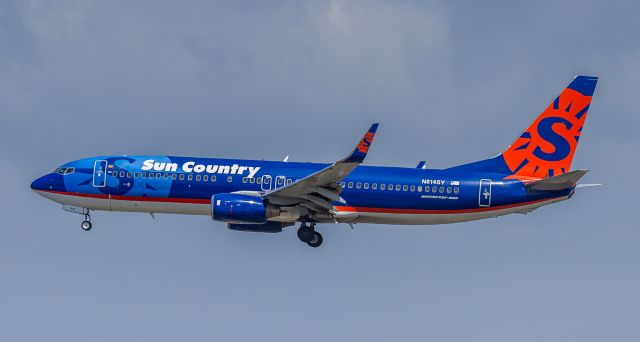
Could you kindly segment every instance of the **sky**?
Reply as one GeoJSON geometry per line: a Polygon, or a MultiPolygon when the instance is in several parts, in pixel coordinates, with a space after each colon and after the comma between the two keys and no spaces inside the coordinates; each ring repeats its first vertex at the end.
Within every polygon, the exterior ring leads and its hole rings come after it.
{"type": "Polygon", "coordinates": [[[639,341],[640,289],[637,181],[640,119],[637,110],[640,57],[638,3],[634,1],[246,1],[184,1],[0,0],[0,323],[1,341],[217,341],[356,340],[381,341],[639,341]],[[80,230],[81,218],[30,191],[29,182],[63,163],[88,156],[111,154],[156,154],[278,160],[290,154],[290,161],[332,162],[344,156],[373,121],[382,123],[366,164],[414,167],[422,159],[432,168],[442,168],[491,157],[504,149],[578,73],[600,77],[573,166],[592,170],[583,180],[604,187],[579,189],[573,199],[522,215],[449,225],[409,227],[359,224],[352,230],[345,224],[319,226],[325,244],[314,250],[298,241],[293,228],[276,235],[234,232],[207,217],[94,212],[92,232],[80,230]]]}

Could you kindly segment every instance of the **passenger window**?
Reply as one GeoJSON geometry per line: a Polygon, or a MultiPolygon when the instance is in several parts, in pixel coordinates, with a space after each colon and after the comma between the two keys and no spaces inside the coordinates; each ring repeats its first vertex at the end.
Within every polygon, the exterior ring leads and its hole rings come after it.
{"type": "Polygon", "coordinates": [[[291,184],[293,182],[292,179],[287,179],[286,182],[286,184],[291,184]]]}
{"type": "Polygon", "coordinates": [[[457,194],[459,193],[459,188],[457,187],[454,188],[454,193],[457,194]]]}
{"type": "Polygon", "coordinates": [[[433,193],[437,193],[438,192],[437,187],[438,186],[432,186],[432,191],[433,193]]]}
{"type": "Polygon", "coordinates": [[[410,190],[411,192],[415,192],[415,185],[411,185],[410,190]]]}
{"type": "Polygon", "coordinates": [[[177,174],[172,174],[171,177],[172,180],[177,180],[177,174]]]}
{"type": "Polygon", "coordinates": [[[164,179],[168,179],[169,177],[170,176],[166,173],[164,173],[163,176],[164,179]]]}
{"type": "Polygon", "coordinates": [[[148,178],[152,179],[153,177],[154,179],[154,174],[150,172],[148,175],[148,178]]]}
{"type": "Polygon", "coordinates": [[[408,185],[403,185],[402,188],[403,191],[408,191],[408,185]]]}
{"type": "Polygon", "coordinates": [[[185,176],[184,178],[184,174],[180,174],[179,176],[179,180],[182,180],[180,181],[184,180],[185,176]]]}
{"type": "Polygon", "coordinates": [[[283,185],[284,179],[280,177],[277,177],[277,184],[279,185],[283,185]]]}
{"type": "Polygon", "coordinates": [[[364,183],[363,187],[365,188],[363,189],[369,189],[369,183],[364,183]]]}
{"type": "Polygon", "coordinates": [[[120,178],[124,178],[125,174],[125,172],[124,171],[120,171],[120,178]]]}
{"type": "Polygon", "coordinates": [[[341,182],[340,184],[341,188],[343,188],[344,189],[346,185],[345,182],[341,182]]]}
{"type": "Polygon", "coordinates": [[[249,178],[250,185],[251,183],[252,185],[255,181],[255,179],[253,178],[249,178]]]}
{"type": "Polygon", "coordinates": [[[262,184],[262,178],[257,178],[256,180],[256,184],[262,184]]]}
{"type": "Polygon", "coordinates": [[[196,181],[201,181],[201,175],[196,175],[196,181]]]}
{"type": "Polygon", "coordinates": [[[425,186],[424,189],[425,192],[428,193],[430,192],[430,187],[429,186],[425,186]]]}
{"type": "Polygon", "coordinates": [[[248,180],[247,177],[243,177],[242,179],[242,183],[247,183],[248,180]]]}
{"type": "Polygon", "coordinates": [[[192,181],[193,177],[193,175],[189,174],[187,177],[188,181],[192,181]]]}
{"type": "Polygon", "coordinates": [[[452,192],[452,188],[451,187],[447,187],[446,192],[449,194],[453,193],[452,192]]]}
{"type": "Polygon", "coordinates": [[[418,186],[417,189],[418,192],[422,192],[422,186],[418,186]]]}
{"type": "Polygon", "coordinates": [[[440,187],[439,190],[440,193],[444,193],[444,187],[440,187]]]}
{"type": "Polygon", "coordinates": [[[203,177],[203,181],[208,181],[208,177],[210,177],[208,175],[204,175],[203,177]]]}
{"type": "Polygon", "coordinates": [[[146,172],[142,172],[141,174],[142,178],[146,178],[147,176],[146,172]]]}
{"type": "Polygon", "coordinates": [[[400,191],[401,189],[401,185],[397,184],[395,187],[396,192],[397,191],[400,191]]]}
{"type": "Polygon", "coordinates": [[[137,172],[134,173],[134,178],[139,178],[139,173],[137,172]]]}
{"type": "Polygon", "coordinates": [[[359,189],[363,186],[362,185],[361,182],[357,182],[356,184],[356,188],[359,189]]]}
{"type": "Polygon", "coordinates": [[[352,188],[353,186],[353,182],[349,182],[348,184],[348,188],[352,188]]]}
{"type": "Polygon", "coordinates": [[[373,183],[371,187],[373,189],[371,190],[376,190],[377,188],[377,183],[373,183]]]}
{"type": "Polygon", "coordinates": [[[156,175],[156,179],[161,179],[162,175],[161,173],[157,173],[156,175]]]}
{"type": "Polygon", "coordinates": [[[216,181],[216,176],[214,175],[211,176],[211,181],[214,182],[216,181]]]}
{"type": "Polygon", "coordinates": [[[393,190],[393,184],[388,184],[388,190],[391,191],[393,190]]]}
{"type": "Polygon", "coordinates": [[[233,177],[232,176],[228,176],[227,178],[227,182],[231,183],[233,181],[233,177]]]}
{"type": "Polygon", "coordinates": [[[131,172],[127,172],[126,175],[127,178],[131,178],[132,175],[131,172]]]}
{"type": "MultiPolygon", "coordinates": [[[[385,185],[384,183],[380,185],[380,190],[386,190],[386,183],[385,185]]],[[[375,183],[374,184],[375,186],[375,183]]]]}

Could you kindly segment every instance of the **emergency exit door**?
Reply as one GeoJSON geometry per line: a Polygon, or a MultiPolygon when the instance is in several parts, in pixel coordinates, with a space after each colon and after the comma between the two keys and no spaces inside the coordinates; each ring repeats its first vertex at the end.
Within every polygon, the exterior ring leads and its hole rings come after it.
{"type": "Polygon", "coordinates": [[[106,179],[107,161],[105,160],[96,160],[94,164],[93,179],[93,186],[96,187],[105,187],[107,178],[106,179]]]}
{"type": "Polygon", "coordinates": [[[482,179],[481,181],[480,179],[479,200],[479,206],[482,207],[489,207],[491,204],[491,191],[492,181],[487,179],[482,179]]]}

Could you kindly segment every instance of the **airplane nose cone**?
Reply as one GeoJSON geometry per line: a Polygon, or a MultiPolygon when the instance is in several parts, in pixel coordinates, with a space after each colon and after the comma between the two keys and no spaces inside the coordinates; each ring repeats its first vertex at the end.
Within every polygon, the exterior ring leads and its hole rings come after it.
{"type": "Polygon", "coordinates": [[[31,183],[31,189],[35,191],[38,190],[47,190],[50,188],[51,184],[51,179],[50,175],[46,175],[39,178],[38,178],[31,183]]]}

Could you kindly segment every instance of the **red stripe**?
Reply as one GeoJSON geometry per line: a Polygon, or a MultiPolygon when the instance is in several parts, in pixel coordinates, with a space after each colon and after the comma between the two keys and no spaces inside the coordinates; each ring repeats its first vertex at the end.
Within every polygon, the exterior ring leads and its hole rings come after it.
{"type": "Polygon", "coordinates": [[[452,214],[469,213],[489,211],[519,207],[542,202],[558,199],[565,196],[561,196],[559,197],[532,201],[506,205],[491,207],[486,207],[467,209],[441,210],[406,209],[386,208],[361,207],[343,206],[335,206],[336,210],[340,212],[360,212],[379,213],[402,214],[452,214]]]}
{"type": "MultiPolygon", "coordinates": [[[[110,200],[129,201],[152,202],[184,203],[197,204],[209,204],[211,203],[210,199],[177,198],[162,198],[156,197],[134,196],[128,196],[112,195],[110,200]]],[[[65,192],[46,190],[41,190],[41,191],[63,195],[67,195],[79,197],[92,198],[105,199],[109,199],[109,195],[101,194],[88,194],[65,192]]]]}

